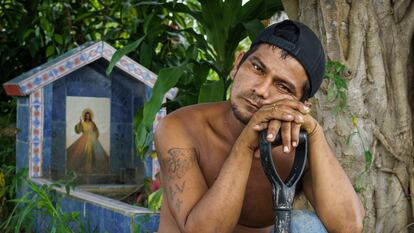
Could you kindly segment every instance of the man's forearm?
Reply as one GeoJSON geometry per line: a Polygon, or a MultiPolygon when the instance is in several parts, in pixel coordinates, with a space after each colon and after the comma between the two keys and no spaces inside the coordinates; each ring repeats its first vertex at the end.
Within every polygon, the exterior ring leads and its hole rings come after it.
{"type": "Polygon", "coordinates": [[[327,142],[320,126],[318,124],[316,133],[309,138],[309,170],[311,177],[312,194],[315,208],[319,216],[323,221],[325,225],[330,232],[358,232],[362,226],[362,220],[364,213],[361,203],[353,188],[351,182],[339,163],[327,142]]]}
{"type": "Polygon", "coordinates": [[[185,232],[232,232],[238,220],[241,210],[252,161],[253,153],[250,149],[240,146],[234,146],[230,154],[224,163],[217,178],[214,183],[206,192],[189,213],[186,220],[182,226],[182,230],[185,232]]]}

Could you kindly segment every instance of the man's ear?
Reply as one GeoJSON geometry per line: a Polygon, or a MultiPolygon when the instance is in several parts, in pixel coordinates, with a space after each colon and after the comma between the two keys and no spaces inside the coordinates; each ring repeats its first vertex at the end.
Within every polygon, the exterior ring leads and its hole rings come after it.
{"type": "Polygon", "coordinates": [[[230,77],[233,81],[234,79],[234,78],[237,72],[240,65],[240,63],[245,53],[244,52],[240,52],[237,56],[233,67],[230,73],[230,77]]]}

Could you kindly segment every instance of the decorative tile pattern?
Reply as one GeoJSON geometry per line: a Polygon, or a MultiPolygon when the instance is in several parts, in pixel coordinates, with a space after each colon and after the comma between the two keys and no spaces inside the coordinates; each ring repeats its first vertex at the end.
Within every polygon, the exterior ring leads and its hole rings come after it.
{"type": "Polygon", "coordinates": [[[90,63],[100,58],[103,44],[101,43],[96,43],[91,46],[75,54],[60,61],[55,64],[48,67],[34,74],[28,78],[24,80],[19,83],[21,90],[24,94],[28,94],[35,90],[48,84],[90,63]]]}
{"type": "Polygon", "coordinates": [[[29,102],[30,114],[29,140],[29,177],[42,177],[42,171],[43,137],[43,120],[44,112],[43,93],[43,89],[41,88],[31,94],[29,102]]]}
{"type": "MultiPolygon", "coordinates": [[[[63,55],[59,57],[16,78],[8,82],[3,85],[8,95],[28,95],[42,87],[100,58],[103,58],[110,61],[113,55],[116,51],[115,48],[104,42],[96,42],[89,46],[78,49],[68,52],[69,55],[63,55]]],[[[153,73],[127,56],[123,56],[116,66],[130,75],[152,88],[154,85],[157,78],[156,74],[153,73]]],[[[178,89],[172,88],[166,95],[167,98],[172,99],[176,96],[178,89]]]]}

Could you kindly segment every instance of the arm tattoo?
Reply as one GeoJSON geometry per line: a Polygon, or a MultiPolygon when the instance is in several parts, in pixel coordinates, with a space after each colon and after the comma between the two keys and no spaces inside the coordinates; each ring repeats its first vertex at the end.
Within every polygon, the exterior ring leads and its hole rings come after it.
{"type": "Polygon", "coordinates": [[[164,170],[169,179],[181,179],[189,169],[191,169],[197,162],[195,149],[193,148],[172,148],[168,150],[168,158],[162,159],[162,162],[164,170]]]}

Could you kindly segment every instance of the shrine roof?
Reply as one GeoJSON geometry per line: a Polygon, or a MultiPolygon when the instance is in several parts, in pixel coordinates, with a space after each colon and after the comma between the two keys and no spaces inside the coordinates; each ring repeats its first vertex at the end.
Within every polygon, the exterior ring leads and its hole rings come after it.
{"type": "MultiPolygon", "coordinates": [[[[32,69],[9,81],[3,84],[3,86],[7,94],[11,96],[25,96],[30,94],[38,89],[43,87],[57,80],[82,67],[102,58],[109,62],[116,51],[117,50],[105,42],[100,41],[98,42],[89,42],[71,50],[62,55],[55,58],[37,67],[32,69]]],[[[157,78],[157,75],[127,56],[123,56],[116,64],[117,67],[139,81],[152,88],[154,85],[157,78]]],[[[173,88],[166,93],[166,97],[169,99],[173,99],[177,93],[178,89],[177,88],[173,88]]]]}

